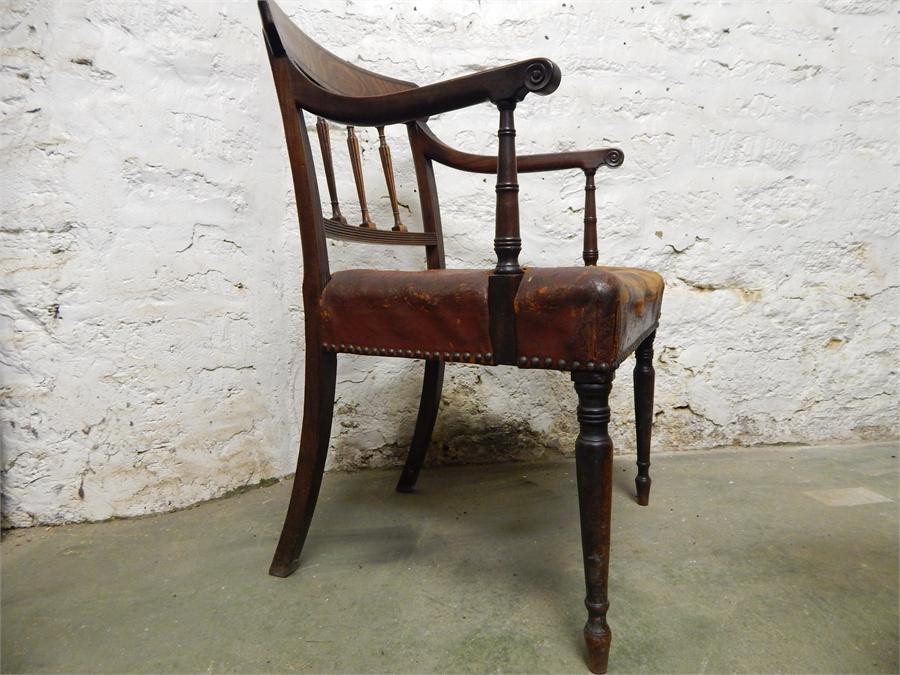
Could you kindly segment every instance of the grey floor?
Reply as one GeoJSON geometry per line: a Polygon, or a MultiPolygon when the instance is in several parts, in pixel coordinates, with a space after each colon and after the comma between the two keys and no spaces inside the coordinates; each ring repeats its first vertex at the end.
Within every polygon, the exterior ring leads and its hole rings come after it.
{"type": "MultiPolygon", "coordinates": [[[[327,475],[300,571],[285,580],[266,575],[291,485],[286,482],[180,512],[134,520],[9,532],[2,544],[2,663],[3,672],[292,672],[585,672],[580,631],[585,618],[573,463],[564,462],[425,469],[417,495],[393,493],[397,470],[327,475]]],[[[651,505],[645,509],[632,502],[633,458],[616,458],[609,620],[614,634],[609,672],[898,672],[898,446],[893,444],[818,448],[762,448],[655,456],[651,505]]]]}

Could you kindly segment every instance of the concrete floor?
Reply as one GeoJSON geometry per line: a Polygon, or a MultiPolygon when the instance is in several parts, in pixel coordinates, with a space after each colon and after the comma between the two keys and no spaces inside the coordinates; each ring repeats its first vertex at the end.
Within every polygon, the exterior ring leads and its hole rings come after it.
{"type": "MultiPolygon", "coordinates": [[[[134,520],[9,532],[2,544],[2,664],[3,672],[289,672],[585,672],[581,632],[585,614],[573,462],[425,469],[417,495],[394,494],[397,470],[327,475],[300,571],[287,580],[266,576],[290,488],[289,481],[175,513],[134,520]]],[[[650,508],[632,502],[633,458],[616,458],[609,618],[613,633],[610,672],[898,672],[898,448],[896,444],[818,448],[762,448],[655,456],[650,508]],[[841,501],[878,500],[843,507],[841,501]]]]}

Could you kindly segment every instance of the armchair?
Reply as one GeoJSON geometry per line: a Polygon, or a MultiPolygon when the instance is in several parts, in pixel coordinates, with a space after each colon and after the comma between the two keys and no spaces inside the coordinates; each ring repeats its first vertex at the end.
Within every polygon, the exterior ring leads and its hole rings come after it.
{"type": "Polygon", "coordinates": [[[590,671],[604,673],[612,635],[606,621],[613,445],[608,433],[610,414],[608,399],[616,369],[635,352],[634,385],[637,434],[637,502],[646,506],[651,482],[648,472],[654,389],[653,342],[659,318],[664,283],[658,274],[644,270],[598,266],[594,176],[600,169],[620,167],[624,155],[617,149],[516,156],[514,116],[515,107],[529,94],[550,95],[560,85],[561,70],[549,59],[537,58],[422,87],[366,71],[336,57],[305,35],[273,1],[260,0],[259,9],[282,117],[297,202],[304,269],[302,290],[305,310],[306,380],[300,451],[292,495],[270,573],[285,578],[297,568],[320,488],[332,422],[337,354],[348,353],[424,360],[424,382],[411,447],[397,487],[400,492],[413,491],[425,457],[438,409],[446,362],[457,362],[569,371],[577,393],[579,432],[575,448],[588,619],[584,629],[590,671]],[[521,267],[517,173],[579,169],[585,176],[583,267],[559,268],[521,267]],[[447,270],[433,162],[471,172],[496,175],[495,268],[486,270],[447,270]],[[488,101],[499,109],[498,152],[496,156],[471,155],[443,144],[428,127],[429,116],[488,101]],[[329,270],[326,239],[424,247],[426,269],[421,271],[329,270]],[[421,203],[423,230],[412,232],[400,220],[390,152],[383,127],[401,123],[407,128],[421,203]],[[389,229],[379,229],[368,213],[356,125],[378,128],[379,152],[395,221],[389,229]],[[360,225],[348,224],[337,197],[329,123],[347,126],[347,142],[360,209],[360,225]],[[314,116],[332,215],[324,214],[305,116],[314,116]]]}

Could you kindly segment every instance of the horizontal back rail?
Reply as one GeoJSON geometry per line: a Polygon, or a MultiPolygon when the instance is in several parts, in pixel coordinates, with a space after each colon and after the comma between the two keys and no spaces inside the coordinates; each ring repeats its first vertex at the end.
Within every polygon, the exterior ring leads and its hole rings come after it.
{"type": "Polygon", "coordinates": [[[433,232],[420,232],[385,230],[372,229],[348,225],[334,219],[324,218],[324,233],[327,238],[362,243],[389,245],[424,246],[437,246],[437,235],[433,232]]]}

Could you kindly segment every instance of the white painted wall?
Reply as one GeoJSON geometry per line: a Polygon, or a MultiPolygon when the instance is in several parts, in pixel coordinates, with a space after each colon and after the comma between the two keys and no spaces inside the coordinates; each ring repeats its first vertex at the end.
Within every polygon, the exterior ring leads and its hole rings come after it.
{"type": "MultiPolygon", "coordinates": [[[[304,367],[299,244],[282,132],[253,2],[67,2],[15,2],[3,9],[2,126],[2,396],[3,523],[15,526],[106,518],[171,509],[294,470],[304,367]]],[[[886,0],[735,4],[576,1],[335,2],[285,2],[307,31],[344,57],[377,71],[424,83],[531,56],[548,56],[561,65],[564,81],[554,96],[528,98],[517,111],[520,151],[554,151],[616,144],[626,152],[625,167],[598,177],[602,262],[659,269],[668,282],[658,343],[656,443],[660,451],[742,444],[861,440],[896,436],[898,129],[897,5],[886,0]]],[[[433,456],[442,461],[485,461],[572,452],[575,397],[566,374],[449,365],[433,456]]],[[[351,468],[398,463],[410,438],[422,369],[418,362],[341,357],[330,467],[351,468]]],[[[523,263],[579,264],[582,178],[576,173],[521,177],[523,263]]],[[[441,169],[439,175],[450,266],[492,265],[492,180],[441,169]]],[[[497,114],[487,105],[433,120],[444,139],[470,151],[493,151],[497,114]]],[[[383,267],[420,268],[420,255],[334,243],[334,269],[377,263],[383,267]]],[[[632,451],[630,365],[622,369],[613,398],[618,451],[632,451]]],[[[401,200],[419,215],[402,128],[391,131],[401,200]]],[[[380,223],[390,222],[372,135],[365,136],[369,192],[380,223]]],[[[338,151],[344,196],[351,197],[347,156],[338,151]]]]}

